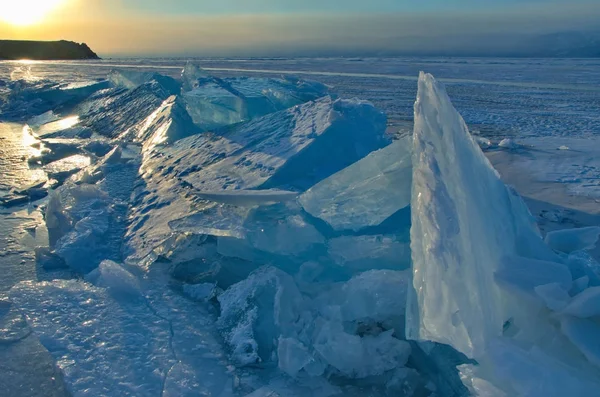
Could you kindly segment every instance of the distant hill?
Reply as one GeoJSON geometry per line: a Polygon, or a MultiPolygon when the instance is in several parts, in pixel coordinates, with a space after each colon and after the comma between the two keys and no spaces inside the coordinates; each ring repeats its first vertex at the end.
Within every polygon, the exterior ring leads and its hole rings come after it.
{"type": "Polygon", "coordinates": [[[101,59],[84,43],[77,43],[63,40],[59,41],[28,41],[6,40],[0,40],[0,59],[9,60],[27,59],[34,60],[68,60],[91,59],[101,59]]]}

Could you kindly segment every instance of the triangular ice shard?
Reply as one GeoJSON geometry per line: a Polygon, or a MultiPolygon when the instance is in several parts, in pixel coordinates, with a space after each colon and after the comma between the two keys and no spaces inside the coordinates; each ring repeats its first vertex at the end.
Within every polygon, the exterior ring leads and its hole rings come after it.
{"type": "Polygon", "coordinates": [[[444,87],[428,74],[421,73],[418,85],[414,129],[411,245],[413,265],[413,290],[409,291],[407,315],[407,335],[409,339],[430,340],[448,344],[470,357],[480,357],[491,339],[502,334],[503,327],[513,315],[494,279],[494,275],[501,265],[504,257],[516,256],[553,261],[559,260],[543,242],[528,210],[521,199],[503,183],[470,134],[464,121],[452,105],[444,87]]]}

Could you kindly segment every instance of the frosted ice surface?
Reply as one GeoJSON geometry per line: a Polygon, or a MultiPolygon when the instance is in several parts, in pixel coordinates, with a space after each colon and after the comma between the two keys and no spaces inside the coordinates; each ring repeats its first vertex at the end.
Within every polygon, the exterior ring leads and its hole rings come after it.
{"type": "Polygon", "coordinates": [[[229,344],[232,352],[232,358],[237,364],[242,366],[256,363],[273,361],[277,348],[276,344],[279,337],[288,337],[295,334],[296,323],[299,319],[299,314],[303,304],[303,300],[291,276],[274,267],[264,267],[257,270],[244,280],[230,287],[217,297],[221,306],[221,313],[218,319],[218,325],[224,334],[225,341],[229,344]]]}
{"type": "Polygon", "coordinates": [[[394,235],[376,235],[372,236],[343,236],[330,239],[327,244],[328,248],[328,254],[335,264],[350,269],[354,272],[375,269],[389,269],[400,270],[410,267],[411,261],[411,257],[410,244],[401,240],[394,235]]]}
{"type": "Polygon", "coordinates": [[[69,391],[73,396],[129,395],[134,396],[159,396],[163,388],[163,382],[168,370],[176,361],[169,346],[171,336],[168,322],[156,316],[146,305],[115,301],[105,290],[77,281],[57,281],[50,283],[21,282],[10,291],[11,298],[25,314],[32,329],[56,361],[57,366],[63,374],[69,391]]]}
{"type": "Polygon", "coordinates": [[[504,323],[512,315],[505,312],[503,299],[494,279],[494,273],[500,269],[504,257],[514,255],[524,256],[534,259],[554,259],[551,251],[544,245],[528,210],[520,198],[505,186],[469,132],[462,118],[453,107],[443,86],[430,75],[422,73],[419,78],[417,100],[415,104],[415,126],[414,130],[411,246],[413,265],[413,286],[410,290],[407,314],[407,338],[421,340],[430,340],[448,344],[470,357],[479,357],[483,355],[490,340],[502,333],[504,323]]]}
{"type": "Polygon", "coordinates": [[[378,225],[399,210],[410,205],[412,175],[411,154],[412,145],[411,137],[405,137],[384,148],[372,153],[341,171],[322,181],[303,194],[300,198],[300,202],[308,213],[325,221],[336,230],[352,230],[357,231],[365,227],[378,225]]]}
{"type": "Polygon", "coordinates": [[[572,252],[594,248],[600,236],[600,227],[594,226],[590,227],[578,228],[552,231],[547,234],[544,241],[553,249],[567,254],[572,252]]]}
{"type": "Polygon", "coordinates": [[[561,312],[561,313],[583,318],[595,317],[600,316],[600,287],[590,287],[573,297],[569,303],[561,312]]]}

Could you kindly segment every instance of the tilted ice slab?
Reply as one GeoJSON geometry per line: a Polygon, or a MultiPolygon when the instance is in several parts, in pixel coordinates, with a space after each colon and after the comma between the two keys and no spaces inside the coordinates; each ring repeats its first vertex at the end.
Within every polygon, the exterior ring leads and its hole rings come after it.
{"type": "Polygon", "coordinates": [[[378,225],[399,210],[410,204],[412,175],[411,154],[412,144],[410,136],[399,140],[384,148],[370,154],[366,157],[314,186],[300,197],[300,202],[308,213],[325,221],[336,230],[352,230],[357,231],[365,227],[378,225]]]}
{"type": "MultiPolygon", "coordinates": [[[[327,97],[321,99],[268,115],[216,133],[207,132],[179,140],[172,145],[160,147],[146,153],[140,171],[142,176],[134,192],[132,222],[128,234],[129,255],[134,254],[138,258],[144,258],[172,234],[169,222],[193,215],[213,206],[209,200],[214,199],[218,202],[234,198],[218,192],[241,190],[266,190],[264,196],[272,196],[276,190],[303,190],[365,156],[372,151],[386,145],[385,130],[385,116],[368,102],[337,100],[327,97]]],[[[278,201],[287,197],[277,197],[278,201]]]]}
{"type": "Polygon", "coordinates": [[[543,242],[528,210],[518,195],[505,186],[470,134],[462,118],[453,107],[443,86],[430,75],[421,73],[415,107],[411,242],[413,266],[413,288],[409,293],[409,307],[407,313],[407,338],[435,341],[448,344],[470,357],[481,357],[492,339],[502,334],[504,324],[513,315],[505,305],[504,299],[494,279],[495,272],[502,268],[507,256],[521,257],[555,262],[560,261],[543,242]]]}
{"type": "Polygon", "coordinates": [[[80,116],[80,124],[103,136],[114,138],[127,133],[129,129],[144,120],[161,106],[163,102],[172,95],[178,94],[179,85],[174,79],[164,76],[159,81],[153,79],[131,90],[119,87],[107,89],[96,92],[76,107],[76,111],[80,116]]]}

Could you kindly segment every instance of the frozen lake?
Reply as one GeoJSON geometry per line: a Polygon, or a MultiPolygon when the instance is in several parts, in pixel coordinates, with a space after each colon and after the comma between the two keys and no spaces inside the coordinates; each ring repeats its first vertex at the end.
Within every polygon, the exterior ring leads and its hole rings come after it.
{"type": "MultiPolygon", "coordinates": [[[[298,395],[381,396],[381,371],[404,365],[411,347],[378,319],[375,326],[339,320],[340,316],[363,315],[361,305],[366,300],[386,315],[387,301],[376,301],[363,286],[378,285],[391,296],[403,285],[410,258],[408,228],[406,208],[410,203],[410,151],[402,152],[401,162],[388,150],[412,133],[419,70],[431,73],[446,85],[449,97],[503,180],[520,192],[543,234],[559,229],[600,225],[600,59],[387,58],[192,59],[212,75],[230,82],[229,90],[244,98],[259,98],[251,121],[236,118],[238,102],[226,102],[227,116],[213,117],[209,106],[189,117],[180,98],[169,97],[169,82],[162,81],[133,95],[138,86],[110,88],[104,80],[112,69],[158,73],[179,79],[187,59],[137,59],[79,62],[0,62],[0,107],[8,110],[0,114],[0,196],[15,200],[0,209],[0,363],[0,388],[13,396],[63,396],[70,392],[102,395],[111,390],[126,390],[125,395],[176,395],[203,390],[205,395],[262,397],[291,386],[280,374],[271,379],[279,354],[271,333],[243,343],[244,321],[254,324],[256,317],[292,313],[300,323],[322,322],[334,336],[324,342],[307,331],[282,331],[280,345],[288,349],[286,373],[324,374],[309,392],[294,383],[298,395]],[[366,99],[387,114],[387,123],[371,106],[358,101],[304,103],[320,96],[325,87],[308,84],[300,94],[252,85],[232,77],[278,77],[285,74],[323,83],[338,97],[366,99]],[[338,299],[340,313],[296,313],[296,284],[314,312],[319,302],[338,299]],[[31,110],[44,101],[52,102],[57,89],[67,94],[60,117],[50,114],[31,120],[31,110]],[[248,292],[254,281],[261,289],[256,309],[239,313],[236,300],[248,292]],[[49,254],[36,262],[35,248],[56,244],[45,225],[54,225],[60,259],[49,254]],[[349,342],[357,343],[363,359],[338,359],[349,342]],[[200,124],[226,126],[207,141],[198,133],[200,124]],[[385,202],[386,188],[398,184],[407,188],[397,201],[385,202]],[[84,92],[92,86],[90,101],[71,106],[69,92],[84,92]],[[329,274],[309,260],[321,261],[346,268],[338,274],[329,274]],[[294,362],[293,354],[304,354],[299,339],[314,349],[304,363],[294,362]],[[94,270],[102,259],[127,260],[127,264],[94,270]],[[249,274],[254,265],[275,263],[280,269],[249,274]],[[12,294],[28,317],[21,317],[9,300],[9,290],[18,283],[12,294]],[[60,191],[51,207],[51,221],[43,213],[54,190],[60,191]],[[332,191],[344,199],[322,212],[332,191]],[[270,295],[269,285],[288,288],[285,297],[270,295]],[[34,282],[75,276],[80,280],[39,284],[34,282]],[[381,362],[365,360],[375,351],[387,353],[381,362]],[[382,166],[381,176],[353,185],[355,178],[368,178],[382,166]],[[222,344],[235,347],[227,360],[222,344]],[[218,288],[196,283],[208,277],[218,288]],[[124,373],[111,372],[111,358],[124,373]],[[301,152],[312,144],[322,151],[301,152]],[[380,152],[390,136],[396,142],[380,152]],[[125,290],[125,299],[110,288],[125,290]],[[339,135],[348,128],[353,136],[339,135]],[[260,134],[274,137],[263,142],[260,134]],[[137,337],[149,343],[132,343],[137,337]],[[269,111],[259,109],[267,102],[269,111]]],[[[404,372],[392,375],[411,383],[419,397],[431,386],[404,372]]],[[[470,163],[486,170],[484,162],[470,151],[463,152],[470,163]]],[[[456,372],[450,372],[447,390],[459,391],[456,372]]],[[[258,335],[281,318],[256,324],[258,335]]],[[[464,158],[448,157],[446,167],[457,166],[464,158]]],[[[441,231],[453,236],[452,218],[441,231]]],[[[459,197],[473,185],[467,184],[452,193],[459,197]]],[[[494,180],[488,185],[503,192],[504,184],[494,180]]],[[[407,365],[421,370],[428,365],[410,361],[407,365]]],[[[432,189],[443,205],[447,197],[432,189]]],[[[489,172],[480,178],[493,180],[495,173],[489,172]]],[[[589,252],[600,259],[599,247],[589,252]]],[[[210,85],[208,98],[218,91],[210,85]]],[[[450,322],[461,321],[455,312],[450,322]]],[[[465,211],[455,216],[468,219],[465,211]]]]}

